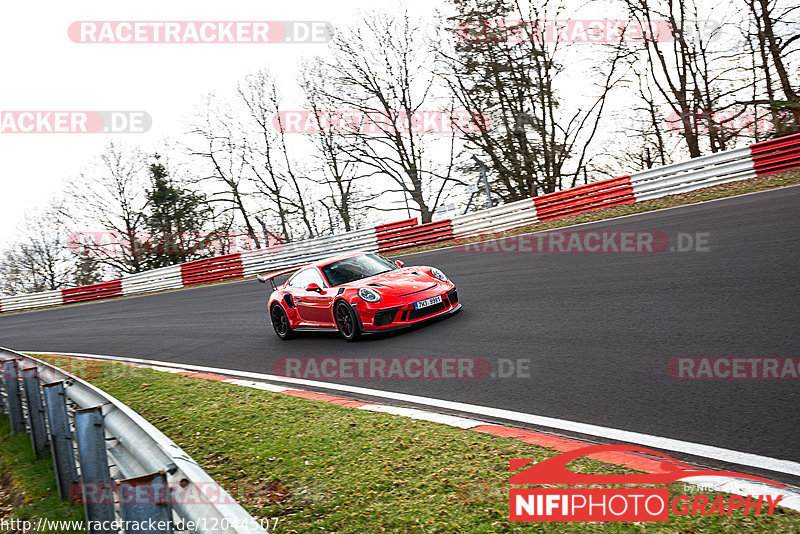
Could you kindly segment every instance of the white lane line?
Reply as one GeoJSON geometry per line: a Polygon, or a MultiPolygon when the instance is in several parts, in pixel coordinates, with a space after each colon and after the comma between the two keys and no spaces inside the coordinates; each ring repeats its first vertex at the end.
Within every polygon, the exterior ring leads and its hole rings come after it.
{"type": "Polygon", "coordinates": [[[653,448],[672,451],[796,476],[800,476],[800,463],[772,458],[750,453],[647,434],[508,410],[420,396],[340,384],[236,370],[142,359],[117,357],[75,353],[31,351],[20,351],[28,353],[50,354],[103,359],[114,361],[152,365],[243,377],[252,379],[300,385],[387,399],[517,422],[598,437],[614,441],[628,442],[653,448]]]}
{"type": "Polygon", "coordinates": [[[151,369],[162,372],[173,373],[173,374],[181,372],[179,371],[181,370],[174,368],[164,367],[153,365],[144,365],[140,367],[151,369]]]}
{"type": "Polygon", "coordinates": [[[421,420],[443,424],[464,429],[468,429],[487,424],[487,422],[444,414],[408,408],[386,405],[373,405],[360,406],[359,409],[376,412],[386,413],[405,417],[417,420],[421,420]]]}
{"type": "Polygon", "coordinates": [[[239,379],[230,379],[226,380],[222,380],[222,382],[267,391],[278,393],[281,393],[290,389],[286,387],[273,385],[268,383],[243,380],[239,379]]]}

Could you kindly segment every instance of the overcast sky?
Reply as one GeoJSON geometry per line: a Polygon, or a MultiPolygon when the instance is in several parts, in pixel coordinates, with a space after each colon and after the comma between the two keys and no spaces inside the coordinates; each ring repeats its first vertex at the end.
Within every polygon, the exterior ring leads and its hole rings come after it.
{"type": "MultiPolygon", "coordinates": [[[[145,0],[129,3],[86,0],[79,3],[51,2],[5,2],[0,17],[0,65],[3,82],[0,86],[0,111],[19,110],[132,110],[148,112],[153,126],[146,134],[0,134],[0,179],[3,183],[0,198],[0,249],[14,239],[17,223],[24,214],[45,206],[61,192],[63,181],[79,174],[112,138],[153,150],[165,139],[180,139],[210,91],[227,97],[246,73],[267,67],[278,80],[284,95],[296,94],[296,67],[300,59],[325,52],[326,44],[83,44],[72,42],[67,31],[73,22],[84,20],[220,20],[329,21],[334,27],[354,23],[360,11],[397,8],[399,2],[302,0],[284,2],[245,0],[224,3],[205,0],[145,0]]],[[[574,9],[581,5],[582,15],[600,18],[624,18],[624,11],[609,8],[613,0],[585,3],[576,1],[574,9]]],[[[444,0],[406,0],[410,14],[432,18],[434,11],[445,6],[444,0]]],[[[570,73],[567,101],[573,101],[568,92],[587,93],[583,67],[577,62],[570,73]]],[[[579,49],[583,62],[588,60],[584,49],[579,49]]]]}
{"type": "MultiPolygon", "coordinates": [[[[60,192],[63,180],[76,174],[113,138],[154,147],[161,139],[181,137],[190,118],[209,92],[228,94],[244,74],[266,66],[289,91],[295,79],[296,65],[301,57],[319,54],[326,44],[80,44],[71,42],[66,31],[72,22],[83,20],[328,20],[334,25],[352,23],[359,11],[376,8],[375,0],[265,2],[261,0],[226,2],[202,0],[143,0],[127,3],[87,0],[80,2],[4,2],[0,19],[0,110],[145,110],[153,119],[152,129],[145,134],[0,134],[0,179],[3,183],[0,198],[0,248],[14,238],[15,223],[26,213],[45,205],[60,192]]],[[[411,13],[430,14],[439,1],[407,1],[411,13]]]]}

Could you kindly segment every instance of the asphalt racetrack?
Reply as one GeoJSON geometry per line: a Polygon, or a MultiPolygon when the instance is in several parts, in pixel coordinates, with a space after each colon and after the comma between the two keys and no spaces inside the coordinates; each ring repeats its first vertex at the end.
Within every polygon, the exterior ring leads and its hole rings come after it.
{"type": "Polygon", "coordinates": [[[144,358],[267,373],[279,357],[419,357],[442,356],[486,358],[496,366],[499,359],[529,358],[530,377],[469,380],[335,380],[342,383],[488,406],[668,437],[800,462],[800,380],[678,380],[667,375],[667,361],[677,357],[800,357],[800,186],[765,192],[580,226],[579,230],[608,231],[633,230],[666,232],[675,243],[678,233],[707,235],[707,252],[560,254],[512,253],[466,253],[461,249],[446,249],[403,257],[407,264],[438,266],[457,284],[463,311],[449,318],[414,329],[348,343],[331,334],[309,334],[281,342],[273,333],[265,310],[266,287],[252,280],[34,312],[0,315],[0,345],[19,350],[78,352],[144,358]]]}

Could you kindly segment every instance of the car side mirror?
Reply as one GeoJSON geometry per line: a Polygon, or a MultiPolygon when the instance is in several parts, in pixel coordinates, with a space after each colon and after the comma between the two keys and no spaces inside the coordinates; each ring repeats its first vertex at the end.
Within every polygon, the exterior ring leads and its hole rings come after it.
{"type": "Polygon", "coordinates": [[[307,286],[306,291],[311,292],[316,292],[320,293],[323,291],[317,283],[312,283],[307,286]]]}
{"type": "Polygon", "coordinates": [[[400,261],[401,260],[396,260],[395,263],[397,266],[402,268],[404,266],[404,262],[400,261]]]}

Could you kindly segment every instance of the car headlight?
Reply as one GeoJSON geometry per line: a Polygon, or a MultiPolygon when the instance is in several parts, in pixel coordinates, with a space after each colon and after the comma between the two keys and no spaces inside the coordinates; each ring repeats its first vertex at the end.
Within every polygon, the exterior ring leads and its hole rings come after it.
{"type": "Polygon", "coordinates": [[[439,270],[435,268],[431,268],[430,271],[431,276],[432,276],[438,280],[444,282],[448,282],[448,280],[444,273],[439,270]]]}
{"type": "Polygon", "coordinates": [[[373,289],[365,288],[360,288],[357,293],[360,298],[367,302],[373,303],[380,301],[381,297],[379,293],[373,289]]]}

